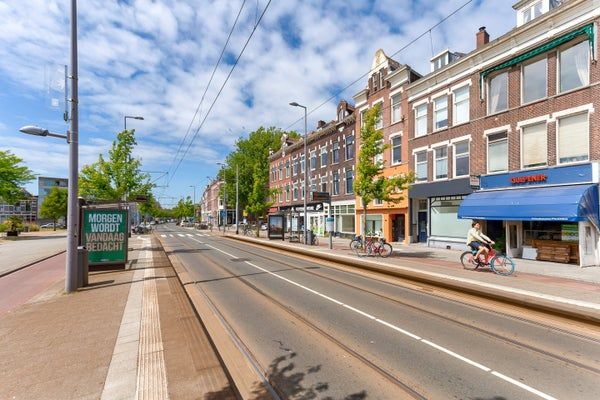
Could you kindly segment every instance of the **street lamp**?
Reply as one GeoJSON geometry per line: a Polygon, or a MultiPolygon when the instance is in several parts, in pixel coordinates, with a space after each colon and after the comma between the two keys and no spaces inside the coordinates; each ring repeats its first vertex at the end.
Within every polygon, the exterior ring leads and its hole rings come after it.
{"type": "Polygon", "coordinates": [[[144,117],[138,116],[124,116],[124,130],[127,130],[126,126],[126,122],[128,118],[131,119],[140,120],[144,120],[144,117]]]}
{"type": "Polygon", "coordinates": [[[78,285],[77,250],[79,226],[78,197],[78,71],[77,48],[77,0],[71,0],[71,16],[70,33],[71,47],[70,56],[71,70],[70,127],[67,135],[52,133],[45,129],[33,126],[25,126],[19,130],[24,133],[39,136],[48,136],[66,139],[69,146],[69,165],[68,188],[67,233],[66,259],[65,278],[65,291],[68,293],[75,291],[78,285]]]}
{"type": "Polygon", "coordinates": [[[292,102],[288,104],[295,107],[299,107],[304,109],[304,194],[303,198],[304,218],[303,231],[304,239],[304,243],[307,244],[307,207],[307,199],[308,193],[307,189],[308,173],[307,145],[307,107],[299,104],[296,102],[292,102]]]}

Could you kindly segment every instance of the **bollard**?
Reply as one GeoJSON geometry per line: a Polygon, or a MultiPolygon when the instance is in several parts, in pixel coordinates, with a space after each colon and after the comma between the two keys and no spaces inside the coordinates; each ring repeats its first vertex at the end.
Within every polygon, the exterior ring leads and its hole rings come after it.
{"type": "Polygon", "coordinates": [[[89,272],[88,253],[86,247],[82,246],[78,246],[77,250],[78,268],[78,272],[77,277],[78,287],[83,287],[87,286],[89,282],[88,278],[89,272]]]}

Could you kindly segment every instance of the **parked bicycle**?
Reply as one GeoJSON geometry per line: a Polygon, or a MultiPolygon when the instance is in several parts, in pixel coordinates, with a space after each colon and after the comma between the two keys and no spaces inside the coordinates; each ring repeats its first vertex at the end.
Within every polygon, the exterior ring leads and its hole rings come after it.
{"type": "Polygon", "coordinates": [[[384,238],[375,236],[367,236],[365,241],[362,240],[362,236],[356,236],[354,240],[351,241],[350,245],[351,249],[355,252],[357,256],[373,255],[385,258],[392,254],[393,250],[392,246],[386,242],[384,238]]]}
{"type": "Polygon", "coordinates": [[[488,245],[489,251],[487,256],[481,255],[476,260],[475,256],[477,252],[476,250],[466,251],[460,255],[460,260],[464,268],[470,270],[475,270],[481,267],[490,267],[494,273],[504,276],[508,276],[514,273],[516,265],[512,259],[504,254],[496,252],[493,247],[488,245]]]}
{"type": "Polygon", "coordinates": [[[243,235],[253,237],[257,236],[256,235],[256,227],[253,227],[249,225],[244,225],[243,230],[243,235]]]}

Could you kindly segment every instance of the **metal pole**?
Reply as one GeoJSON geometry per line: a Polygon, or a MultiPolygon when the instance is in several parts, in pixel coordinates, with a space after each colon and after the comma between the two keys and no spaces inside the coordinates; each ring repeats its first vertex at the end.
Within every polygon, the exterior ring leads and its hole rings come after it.
{"type": "Polygon", "coordinates": [[[307,244],[307,226],[308,222],[307,217],[307,198],[308,194],[307,192],[308,170],[307,147],[307,108],[303,106],[304,110],[304,170],[304,197],[303,201],[304,213],[304,243],[307,244]]]}
{"type": "Polygon", "coordinates": [[[71,0],[71,77],[72,81],[71,86],[71,119],[69,137],[69,168],[68,191],[68,209],[67,214],[68,222],[67,239],[66,260],[65,291],[69,293],[77,290],[77,250],[79,226],[78,215],[78,202],[77,198],[78,194],[78,74],[77,51],[77,0],[71,0]]]}
{"type": "MultiPolygon", "coordinates": [[[[333,249],[333,237],[334,229],[329,232],[329,249],[333,249]]],[[[333,217],[332,209],[332,205],[331,194],[329,197],[329,210],[328,214],[330,218],[333,217]]]]}
{"type": "Polygon", "coordinates": [[[236,165],[236,212],[235,216],[236,220],[236,235],[239,234],[239,167],[240,166],[236,165]]]}
{"type": "Polygon", "coordinates": [[[223,205],[224,211],[223,230],[223,236],[225,233],[225,229],[227,225],[227,216],[228,218],[227,211],[227,200],[226,183],[226,179],[225,174],[224,172],[223,177],[224,186],[223,195],[224,202],[223,205]]]}
{"type": "Polygon", "coordinates": [[[127,130],[126,125],[126,121],[127,117],[125,115],[124,120],[124,130],[126,131],[127,130]]]}

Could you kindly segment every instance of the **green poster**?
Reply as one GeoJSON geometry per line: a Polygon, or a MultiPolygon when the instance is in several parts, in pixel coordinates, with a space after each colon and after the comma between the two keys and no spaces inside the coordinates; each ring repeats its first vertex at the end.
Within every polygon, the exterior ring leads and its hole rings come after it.
{"type": "Polygon", "coordinates": [[[127,259],[127,211],[115,209],[84,209],[83,216],[83,245],[87,248],[88,252],[89,265],[110,264],[114,264],[125,263],[127,259]]]}
{"type": "Polygon", "coordinates": [[[561,240],[564,241],[569,241],[578,242],[579,240],[578,224],[562,224],[561,229],[561,240]]]}

